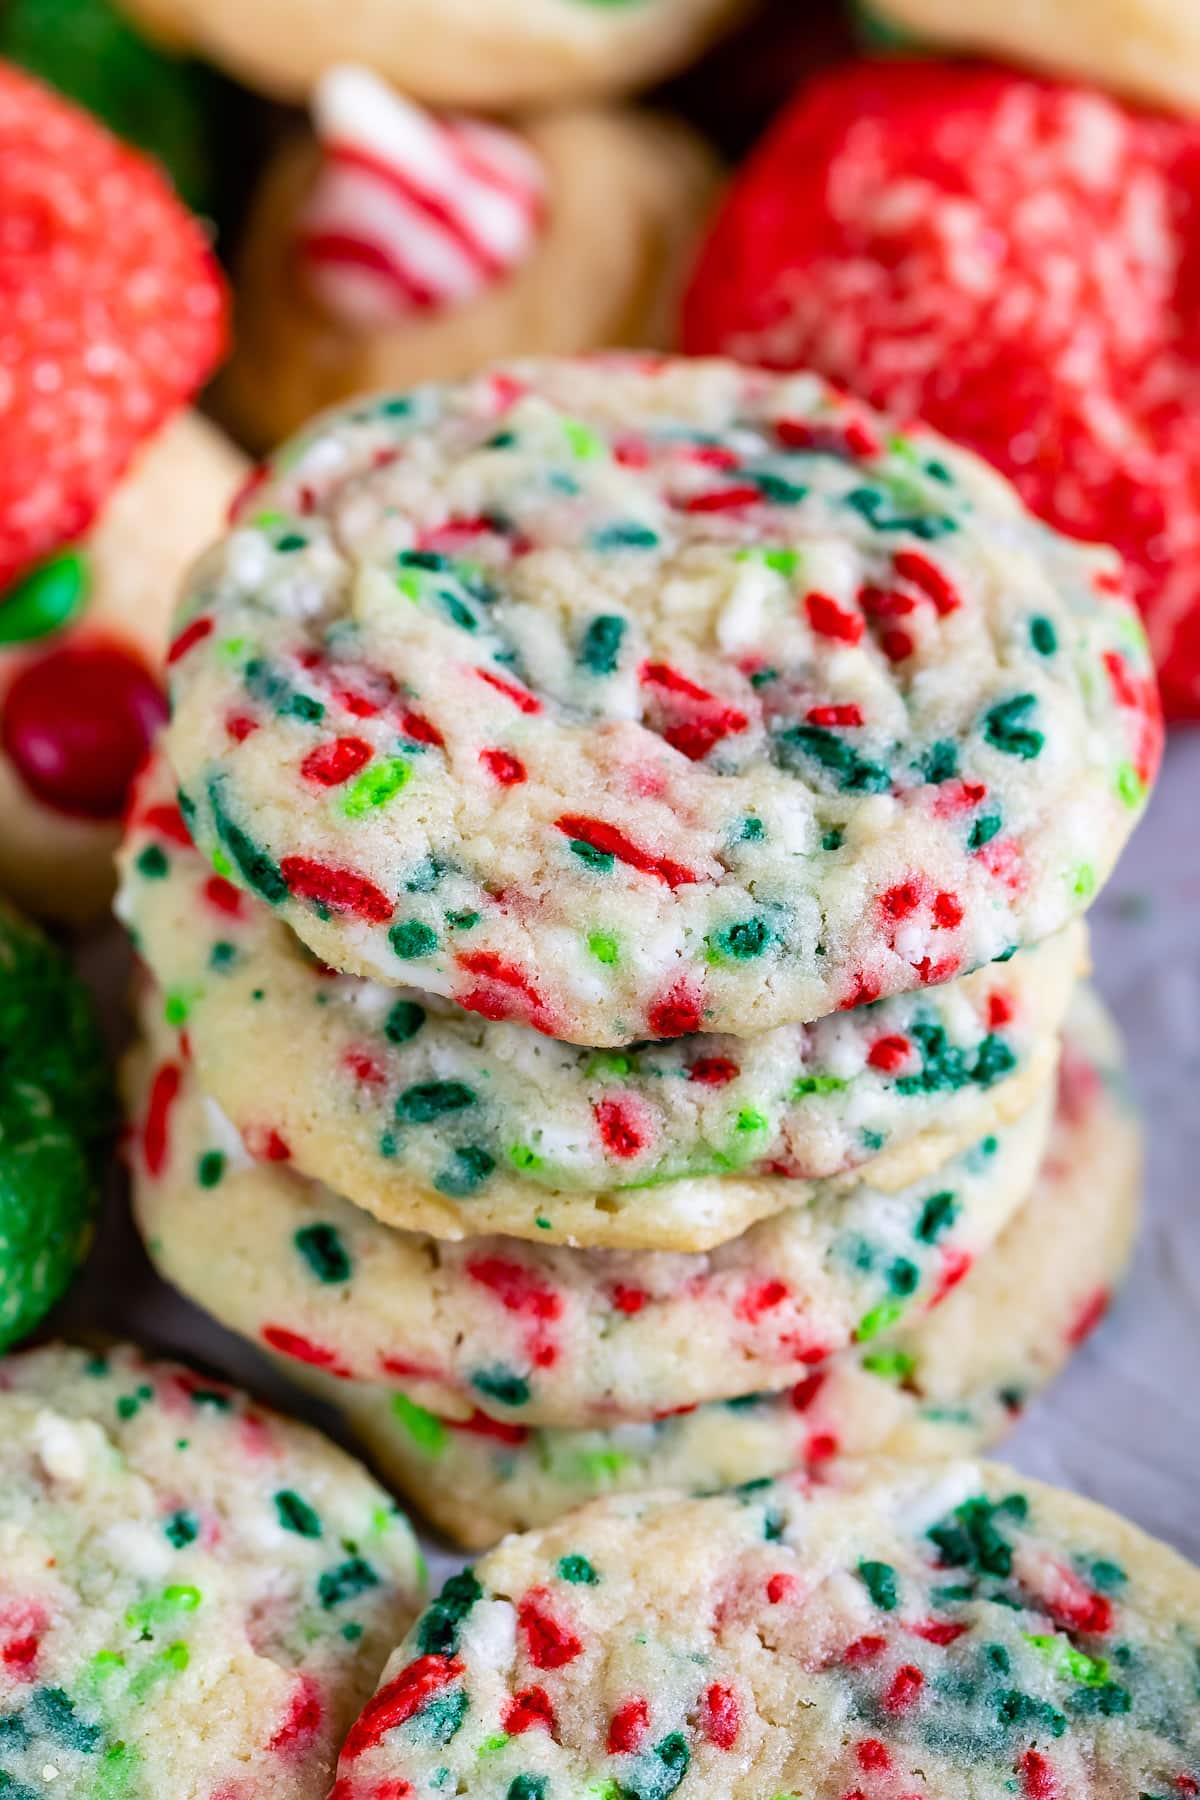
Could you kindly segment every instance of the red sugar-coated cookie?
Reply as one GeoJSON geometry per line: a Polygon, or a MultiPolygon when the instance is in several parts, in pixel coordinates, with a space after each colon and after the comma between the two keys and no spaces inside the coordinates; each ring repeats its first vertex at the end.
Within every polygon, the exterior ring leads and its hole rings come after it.
{"type": "Polygon", "coordinates": [[[1024,78],[984,66],[901,60],[852,64],[803,91],[735,181],[696,270],[684,304],[684,347],[692,352],[720,351],[774,367],[812,366],[900,417],[917,415],[982,454],[1011,477],[1032,509],[1066,533],[1113,542],[1125,553],[1153,643],[1169,715],[1200,719],[1200,122],[1134,111],[1090,89],[1024,78]]]}
{"type": "Polygon", "coordinates": [[[199,387],[218,361],[225,339],[225,298],[217,266],[204,235],[151,164],[122,146],[90,118],[24,75],[0,63],[0,592],[28,565],[85,531],[141,444],[199,387]]]}

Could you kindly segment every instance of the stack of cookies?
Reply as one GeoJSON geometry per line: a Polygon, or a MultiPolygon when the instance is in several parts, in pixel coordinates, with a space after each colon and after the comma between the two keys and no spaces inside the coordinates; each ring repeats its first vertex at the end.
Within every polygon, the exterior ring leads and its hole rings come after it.
{"type": "Polygon", "coordinates": [[[604,1490],[671,1485],[705,1491],[880,1450],[904,1456],[974,1448],[997,1437],[1101,1314],[1132,1237],[1139,1153],[1111,1028],[1078,982],[1087,962],[1082,915],[1143,807],[1160,748],[1157,698],[1144,641],[1114,553],[1069,542],[1028,516],[1005,481],[929,432],[893,426],[818,379],[710,362],[623,358],[519,364],[326,415],[259,472],[227,537],[193,573],[171,653],[173,717],[130,810],[120,906],[148,969],[138,998],[143,1038],[129,1065],[136,1209],[152,1256],[167,1278],[341,1407],[394,1483],[463,1543],[480,1544],[604,1490]]]}

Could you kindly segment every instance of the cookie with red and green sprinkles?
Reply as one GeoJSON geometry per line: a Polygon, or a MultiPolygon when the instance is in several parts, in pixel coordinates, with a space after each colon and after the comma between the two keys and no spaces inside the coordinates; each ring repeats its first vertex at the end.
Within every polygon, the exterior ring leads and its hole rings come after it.
{"type": "Polygon", "coordinates": [[[424,1568],[404,1516],[360,1466],[318,1434],[263,1410],[243,1395],[177,1364],[148,1360],[130,1346],[102,1353],[52,1346],[5,1360],[0,1366],[0,1786],[6,1800],[159,1800],[325,1800],[342,1736],[422,1598],[424,1568]]]}
{"type": "Polygon", "coordinates": [[[943,986],[746,1039],[709,1034],[597,1052],[552,1040],[510,1021],[492,1021],[421,993],[337,973],[318,963],[268,906],[216,875],[191,844],[162,758],[147,768],[135,792],[122,859],[121,914],[156,977],[168,1024],[185,1027],[201,1083],[260,1155],[265,1144],[387,1222],[449,1238],[495,1231],[546,1240],[697,1251],[736,1233],[766,1211],[797,1204],[807,1182],[862,1167],[889,1188],[901,1186],[1021,1113],[1052,1072],[1057,1035],[1084,952],[1082,925],[943,986]]]}
{"type": "Polygon", "coordinates": [[[991,1245],[1031,1190],[1047,1142],[1054,1090],[1048,1085],[1023,1118],[905,1189],[884,1194],[869,1183],[813,1185],[806,1199],[706,1253],[581,1249],[484,1236],[453,1243],[390,1228],[318,1184],[308,1183],[280,1164],[253,1160],[225,1116],[204,1094],[187,1059],[187,1041],[150,1020],[149,1042],[130,1072],[135,1208],[159,1272],[223,1323],[298,1364],[397,1387],[436,1411],[467,1418],[477,1409],[506,1421],[567,1425],[654,1417],[695,1403],[790,1385],[846,1344],[877,1342],[944,1296],[991,1245]]]}
{"type": "Polygon", "coordinates": [[[880,1454],[915,1459],[977,1453],[1006,1434],[1101,1320],[1129,1259],[1138,1211],[1141,1135],[1124,1088],[1115,1036],[1090,995],[1080,995],[1064,1045],[1054,1130],[1032,1195],[992,1248],[934,1310],[920,1312],[891,1335],[839,1352],[781,1393],[762,1392],[697,1407],[654,1421],[575,1429],[530,1427],[476,1413],[471,1419],[447,1419],[417,1405],[408,1393],[305,1375],[305,1382],[340,1409],[382,1474],[444,1532],[468,1549],[484,1548],[508,1531],[530,1529],[602,1495],[670,1487],[698,1493],[777,1476],[795,1467],[826,1475],[843,1459],[880,1454]]]}
{"type": "Polygon", "coordinates": [[[1138,818],[1158,761],[1160,714],[1145,643],[1115,554],[1072,543],[1031,518],[1004,480],[930,433],[897,428],[810,375],[777,376],[721,361],[607,358],[505,365],[456,386],[430,386],[326,415],[264,467],[224,541],[193,574],[177,622],[167,743],[191,829],[222,875],[266,901],[329,966],[450,997],[487,1019],[514,1019],[558,1038],[603,1047],[711,1030],[750,1035],[950,979],[1054,933],[1087,906],[1138,818]]]}
{"type": "Polygon", "coordinates": [[[404,1640],[343,1746],[335,1800],[456,1793],[468,1800],[557,1800],[586,1793],[613,1800],[734,1795],[840,1800],[851,1794],[982,1800],[1191,1794],[1200,1776],[1200,1572],[1169,1548],[1094,1503],[989,1463],[953,1460],[918,1466],[882,1461],[824,1488],[799,1475],[692,1500],[665,1492],[600,1501],[536,1532],[513,1537],[447,1583],[404,1640]]]}

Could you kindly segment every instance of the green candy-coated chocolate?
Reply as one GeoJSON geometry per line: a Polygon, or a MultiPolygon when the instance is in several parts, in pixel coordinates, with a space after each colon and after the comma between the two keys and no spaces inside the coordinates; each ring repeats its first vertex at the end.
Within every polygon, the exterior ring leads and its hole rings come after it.
{"type": "Polygon", "coordinates": [[[37,566],[0,596],[0,647],[33,642],[63,629],[77,617],[86,603],[90,574],[85,557],[77,550],[68,550],[37,566]]]}

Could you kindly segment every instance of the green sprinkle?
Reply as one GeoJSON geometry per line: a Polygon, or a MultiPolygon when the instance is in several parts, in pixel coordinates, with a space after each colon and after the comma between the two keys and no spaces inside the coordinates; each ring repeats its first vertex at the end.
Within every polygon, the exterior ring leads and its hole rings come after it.
{"type": "Polygon", "coordinates": [[[393,1044],[402,1045],[410,1041],[422,1027],[426,1017],[425,1010],[417,1002],[401,1000],[392,1005],[384,1025],[384,1035],[393,1044]]]}
{"type": "Polygon", "coordinates": [[[182,1549],[197,1539],[200,1527],[196,1515],[186,1510],[179,1510],[172,1514],[164,1523],[164,1533],[174,1548],[182,1549]]]}
{"type": "Polygon", "coordinates": [[[884,1379],[901,1382],[912,1374],[916,1366],[915,1358],[903,1351],[886,1349],[865,1354],[861,1360],[861,1366],[867,1371],[884,1379]]]}
{"type": "Polygon", "coordinates": [[[411,776],[411,765],[402,758],[384,759],[369,766],[352,783],[342,804],[342,810],[347,819],[356,819],[386,804],[406,786],[411,776]]]}
{"type": "Polygon", "coordinates": [[[844,832],[842,828],[835,826],[824,832],[821,841],[822,849],[827,852],[832,852],[841,848],[844,842],[844,832]]]}
{"type": "Polygon", "coordinates": [[[919,1282],[919,1271],[911,1261],[905,1258],[895,1258],[886,1272],[888,1284],[893,1293],[905,1297],[911,1295],[915,1290],[919,1282]]]}
{"type": "Polygon", "coordinates": [[[1078,866],[1074,873],[1072,880],[1072,891],[1075,896],[1081,899],[1088,899],[1096,889],[1096,877],[1094,869],[1091,865],[1085,863],[1078,866]]]}
{"type": "Polygon", "coordinates": [[[529,1383],[527,1379],[500,1363],[490,1369],[477,1371],[471,1378],[473,1386],[485,1396],[507,1407],[519,1408],[528,1404],[531,1396],[529,1383]]]}
{"type": "Polygon", "coordinates": [[[844,1090],[848,1085],[846,1080],[830,1075],[798,1077],[793,1084],[792,1097],[797,1099],[828,1094],[844,1090]]]}
{"type": "Polygon", "coordinates": [[[598,1585],[600,1578],[591,1562],[581,1554],[576,1553],[567,1555],[560,1559],[557,1566],[559,1576],[569,1583],[577,1585],[598,1585]]]}
{"type": "Polygon", "coordinates": [[[530,1147],[523,1144],[516,1144],[509,1147],[507,1155],[512,1166],[526,1172],[538,1170],[543,1166],[543,1159],[530,1147]]]}
{"type": "Polygon", "coordinates": [[[224,1175],[226,1164],[225,1154],[218,1150],[209,1150],[199,1155],[196,1165],[196,1180],[202,1189],[211,1189],[219,1185],[224,1175]]]}
{"type": "Polygon", "coordinates": [[[809,490],[806,486],[792,482],[774,473],[746,471],[749,481],[755,485],[769,503],[786,506],[799,504],[806,497],[809,490]]]}
{"type": "Polygon", "coordinates": [[[455,1147],[452,1163],[440,1171],[435,1179],[434,1185],[437,1190],[451,1197],[465,1197],[476,1191],[495,1170],[495,1158],[485,1149],[477,1144],[455,1147]]]}
{"type": "Polygon", "coordinates": [[[578,662],[594,675],[609,675],[615,672],[626,627],[626,620],[618,615],[602,614],[593,618],[585,630],[578,654],[578,662]]]}
{"type": "Polygon", "coordinates": [[[616,964],[619,959],[619,947],[617,939],[609,934],[598,932],[589,933],[587,941],[589,952],[596,960],[606,965],[616,964]]]}
{"type": "Polygon", "coordinates": [[[132,1680],[129,1689],[130,1698],[140,1700],[163,1679],[180,1673],[189,1666],[190,1652],[185,1642],[174,1642],[150,1660],[132,1680]]]}
{"type": "Polygon", "coordinates": [[[1146,796],[1146,787],[1131,763],[1126,762],[1119,765],[1116,782],[1116,790],[1123,803],[1132,810],[1141,806],[1146,796]]]}
{"type": "Polygon", "coordinates": [[[348,1280],[352,1272],[352,1260],[333,1224],[321,1222],[300,1228],[294,1234],[293,1243],[317,1280],[325,1285],[334,1285],[348,1280]]]}
{"type": "Polygon", "coordinates": [[[396,956],[403,961],[430,955],[437,947],[437,936],[430,926],[418,920],[406,920],[392,926],[389,931],[389,942],[396,956]]]}
{"type": "Polygon", "coordinates": [[[981,849],[997,835],[1002,827],[1002,816],[996,813],[980,815],[974,822],[968,837],[968,850],[975,851],[981,849]]]}
{"type": "Polygon", "coordinates": [[[238,952],[235,945],[227,941],[222,940],[214,943],[211,947],[208,960],[210,968],[215,972],[226,972],[237,960],[238,952]]]}
{"type": "Polygon", "coordinates": [[[959,1203],[953,1191],[945,1190],[929,1196],[923,1206],[913,1235],[925,1243],[934,1244],[952,1224],[960,1211],[959,1203]]]}
{"type": "Polygon", "coordinates": [[[896,1572],[892,1566],[880,1561],[864,1560],[859,1562],[857,1571],[875,1605],[882,1610],[891,1612],[896,1609],[899,1601],[899,1593],[896,1572]]]}
{"type": "Polygon", "coordinates": [[[737,835],[740,842],[754,842],[761,841],[765,836],[765,825],[761,818],[749,814],[742,821],[737,835]]]}
{"type": "Polygon", "coordinates": [[[859,1322],[854,1334],[856,1342],[869,1342],[897,1323],[904,1313],[904,1302],[900,1299],[893,1299],[881,1303],[866,1313],[859,1322]]]}
{"type": "Polygon", "coordinates": [[[448,1433],[444,1422],[431,1412],[419,1406],[402,1393],[396,1392],[390,1396],[390,1410],[422,1452],[431,1457],[437,1457],[445,1448],[448,1433]]]}
{"type": "Polygon", "coordinates": [[[593,548],[599,551],[606,551],[626,548],[635,549],[648,549],[656,547],[660,541],[658,534],[649,527],[635,521],[612,523],[593,532],[590,542],[593,548]]]}
{"type": "Polygon", "coordinates": [[[215,778],[209,785],[208,797],[218,837],[251,889],[273,905],[278,905],[289,896],[287,885],[279,869],[265,852],[225,813],[218,782],[215,778]]]}
{"type": "Polygon", "coordinates": [[[506,1800],[546,1800],[548,1789],[548,1779],[544,1776],[522,1773],[513,1778],[506,1791],[506,1800]]]}
{"type": "Polygon", "coordinates": [[[317,1589],[322,1607],[329,1610],[341,1603],[379,1585],[379,1578],[369,1563],[360,1557],[354,1556],[322,1574],[318,1580],[317,1589]]]}
{"type": "Polygon", "coordinates": [[[1040,615],[1034,617],[1030,623],[1030,638],[1034,648],[1041,656],[1052,656],[1058,648],[1058,640],[1055,626],[1049,618],[1040,615]]]}
{"type": "Polygon", "coordinates": [[[837,777],[837,785],[842,792],[879,793],[889,791],[893,782],[884,765],[864,759],[853,746],[827,728],[807,725],[792,725],[773,737],[771,749],[775,760],[785,771],[798,774],[805,772],[807,763],[814,762],[837,777]]]}
{"type": "Polygon", "coordinates": [[[920,760],[919,766],[926,782],[930,784],[940,784],[957,776],[959,772],[958,747],[953,740],[939,740],[931,745],[920,760]]]}
{"type": "Polygon", "coordinates": [[[455,911],[446,913],[446,923],[451,930],[460,931],[471,930],[479,921],[482,915],[477,911],[455,911]]]}
{"type": "Polygon", "coordinates": [[[569,849],[585,866],[598,872],[607,873],[613,868],[615,860],[614,853],[604,852],[581,840],[571,839],[569,843],[569,849]]]}
{"type": "Polygon", "coordinates": [[[170,866],[169,858],[159,844],[146,845],[136,859],[136,868],[143,877],[150,880],[162,879],[168,874],[170,866]]]}
{"type": "Polygon", "coordinates": [[[765,1115],[754,1109],[746,1108],[739,1111],[735,1123],[735,1130],[741,1134],[750,1134],[762,1132],[768,1129],[769,1121],[765,1115]]]}
{"type": "Polygon", "coordinates": [[[1109,1682],[1109,1663],[1101,1658],[1094,1658],[1073,1647],[1068,1640],[1055,1634],[1036,1634],[1022,1633],[1024,1640],[1049,1661],[1059,1673],[1070,1679],[1088,1686],[1101,1687],[1109,1682]]]}
{"type": "Polygon", "coordinates": [[[715,932],[710,940],[711,945],[722,956],[738,960],[751,960],[762,954],[770,941],[771,933],[767,921],[758,917],[752,917],[723,927],[715,932]]]}
{"type": "Polygon", "coordinates": [[[477,1103],[477,1094],[464,1083],[452,1079],[414,1084],[401,1092],[395,1101],[395,1116],[400,1123],[425,1124],[471,1107],[477,1103]]]}
{"type": "Polygon", "coordinates": [[[36,1729],[64,1747],[78,1752],[89,1753],[95,1750],[102,1736],[101,1726],[82,1721],[76,1713],[74,1703],[62,1688],[39,1688],[27,1709],[36,1729]]]}
{"type": "Polygon", "coordinates": [[[1040,754],[1045,742],[1043,733],[1028,726],[1027,718],[1037,705],[1036,696],[1030,692],[1011,697],[991,708],[985,716],[983,731],[986,740],[1003,753],[1017,756],[1024,760],[1032,760],[1040,754]]]}
{"type": "Polygon", "coordinates": [[[481,1596],[483,1591],[473,1571],[468,1568],[448,1578],[439,1594],[422,1616],[417,1625],[417,1644],[421,1654],[448,1656],[456,1654],[459,1642],[459,1627],[481,1596]]]}
{"type": "Polygon", "coordinates": [[[411,1734],[421,1740],[441,1744],[449,1742],[459,1729],[469,1708],[469,1698],[464,1688],[456,1687],[437,1694],[411,1718],[408,1728],[411,1734]]]}

